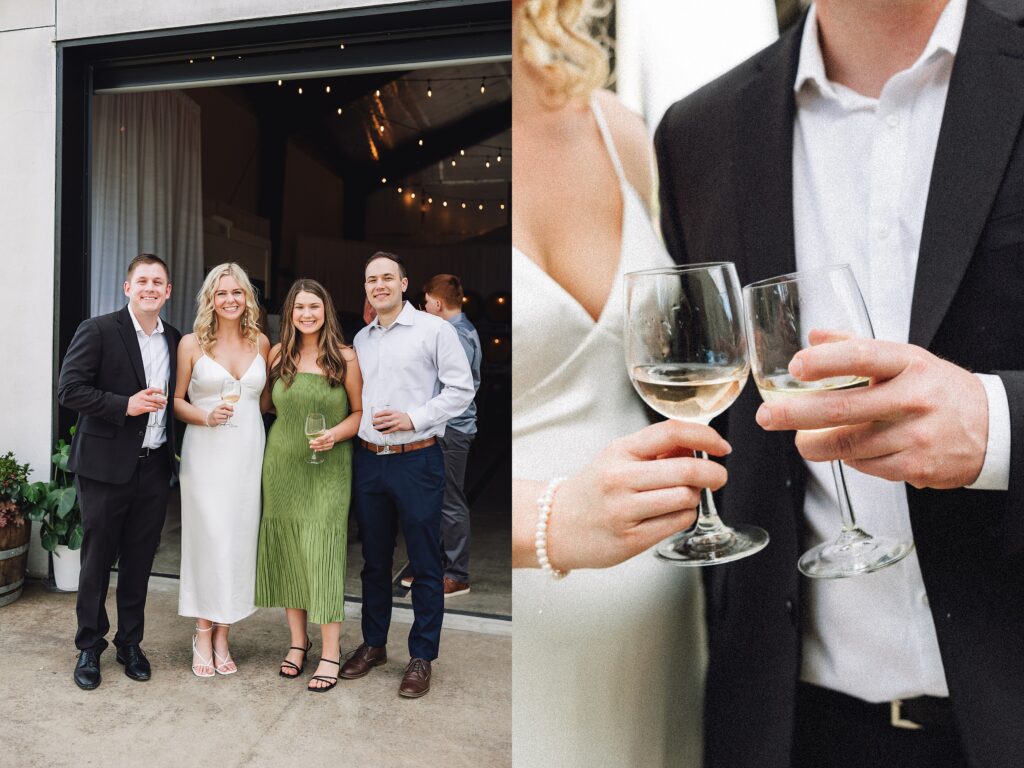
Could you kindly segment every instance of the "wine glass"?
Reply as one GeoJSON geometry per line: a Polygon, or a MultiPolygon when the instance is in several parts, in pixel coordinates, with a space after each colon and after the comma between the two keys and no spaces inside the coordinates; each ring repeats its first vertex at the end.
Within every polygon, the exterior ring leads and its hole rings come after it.
{"type": "MultiPolygon", "coordinates": [[[[390,447],[390,434],[386,433],[379,433],[382,435],[384,448],[377,451],[377,455],[389,455],[395,453],[390,447]]],[[[383,404],[371,408],[371,414],[372,420],[375,420],[377,414],[383,411],[387,411],[391,409],[391,405],[383,404]]]]}
{"type": "MultiPolygon", "coordinates": [[[[166,404],[164,408],[150,413],[147,425],[148,429],[157,429],[165,426],[166,404]]],[[[166,379],[152,377],[147,382],[148,389],[156,389],[166,402],[167,397],[167,383],[166,379]]]]}
{"type": "MultiPolygon", "coordinates": [[[[223,380],[221,388],[221,398],[223,402],[233,405],[239,401],[241,396],[241,382],[231,376],[223,380]]],[[[232,416],[222,425],[226,427],[237,428],[237,425],[233,423],[233,413],[232,416]]]]}
{"type": "MultiPolygon", "coordinates": [[[[326,432],[326,420],[323,414],[315,412],[311,412],[306,415],[304,431],[307,438],[311,440],[323,436],[326,432]]],[[[319,453],[311,449],[311,455],[305,459],[306,463],[313,464],[322,464],[325,460],[319,453]]]]}
{"type": "MultiPolygon", "coordinates": [[[[860,376],[841,376],[812,381],[799,381],[790,375],[788,367],[793,356],[802,349],[812,346],[811,333],[816,330],[820,335],[814,340],[842,338],[873,338],[873,332],[866,306],[852,270],[846,263],[820,269],[797,272],[750,284],[743,289],[752,347],[751,358],[754,379],[763,399],[769,401],[795,396],[813,396],[814,392],[851,389],[870,385],[870,379],[860,376]]],[[[844,578],[869,573],[895,564],[912,550],[914,543],[883,537],[873,537],[857,526],[846,485],[842,462],[830,461],[843,526],[836,539],[814,546],[799,558],[798,569],[812,578],[844,578]]]]}
{"type": "MultiPolygon", "coordinates": [[[[749,372],[744,326],[742,321],[739,283],[733,263],[719,262],[645,270],[625,274],[625,348],[627,369],[636,391],[655,410],[666,417],[705,425],[731,405],[742,389],[749,372]]],[[[749,525],[726,526],[718,516],[710,490],[703,488],[695,527],[657,544],[654,555],[663,561],[682,566],[700,566],[726,562],[749,556],[767,545],[769,538],[765,530],[749,525]]]]}

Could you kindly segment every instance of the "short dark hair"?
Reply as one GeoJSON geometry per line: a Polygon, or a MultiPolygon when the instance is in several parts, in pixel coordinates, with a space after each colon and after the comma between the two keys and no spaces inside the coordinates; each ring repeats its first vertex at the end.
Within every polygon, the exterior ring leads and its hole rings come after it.
{"type": "Polygon", "coordinates": [[[444,304],[447,309],[457,309],[462,307],[464,294],[461,282],[458,276],[451,274],[439,274],[434,276],[423,285],[422,292],[438,299],[444,304]]]}
{"type": "Polygon", "coordinates": [[[398,264],[400,272],[400,276],[403,278],[407,278],[407,271],[403,261],[398,255],[389,252],[379,251],[369,257],[364,264],[364,270],[374,261],[380,258],[386,258],[391,260],[398,264]]]}
{"type": "Polygon", "coordinates": [[[132,259],[128,266],[126,276],[126,280],[130,282],[135,268],[143,264],[157,264],[161,266],[165,272],[169,284],[171,280],[169,269],[166,263],[159,257],[153,254],[143,253],[132,259]]]}

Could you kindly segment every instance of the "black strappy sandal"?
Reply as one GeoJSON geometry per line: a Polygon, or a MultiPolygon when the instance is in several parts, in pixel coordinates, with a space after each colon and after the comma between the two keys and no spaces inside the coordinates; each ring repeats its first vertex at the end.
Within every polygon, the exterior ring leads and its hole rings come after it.
{"type": "Polygon", "coordinates": [[[299,650],[303,652],[302,664],[298,666],[286,659],[281,662],[282,669],[279,670],[279,676],[288,679],[293,679],[301,676],[304,670],[307,655],[312,646],[311,640],[307,638],[307,646],[304,648],[292,646],[288,650],[299,650]],[[287,667],[295,670],[294,674],[285,672],[283,668],[287,667]]]}
{"type": "MultiPolygon", "coordinates": [[[[338,676],[315,675],[311,677],[311,681],[316,680],[329,683],[329,685],[318,687],[312,687],[307,684],[307,690],[311,692],[325,692],[330,690],[335,687],[338,681],[338,676]]],[[[328,659],[321,658],[321,662],[332,663],[340,668],[340,660],[337,661],[328,659]]]]}

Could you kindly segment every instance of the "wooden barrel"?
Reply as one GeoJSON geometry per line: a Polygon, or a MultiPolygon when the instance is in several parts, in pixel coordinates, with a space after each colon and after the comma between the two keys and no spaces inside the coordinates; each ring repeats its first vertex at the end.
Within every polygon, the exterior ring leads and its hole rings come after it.
{"type": "Polygon", "coordinates": [[[0,529],[0,606],[6,605],[16,600],[20,597],[26,571],[27,556],[31,534],[31,523],[27,522],[21,525],[8,525],[0,529]]]}

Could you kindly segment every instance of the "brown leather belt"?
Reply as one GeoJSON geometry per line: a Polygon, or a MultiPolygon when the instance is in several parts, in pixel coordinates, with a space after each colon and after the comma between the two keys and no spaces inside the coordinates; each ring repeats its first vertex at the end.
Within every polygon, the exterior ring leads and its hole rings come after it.
{"type": "MultiPolygon", "coordinates": [[[[395,454],[402,453],[406,453],[429,447],[435,445],[437,441],[435,437],[431,437],[424,440],[415,442],[390,446],[390,451],[395,454]]],[[[359,441],[363,447],[376,454],[378,454],[385,449],[385,446],[376,444],[360,439],[359,441]]]]}

